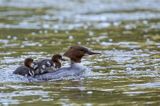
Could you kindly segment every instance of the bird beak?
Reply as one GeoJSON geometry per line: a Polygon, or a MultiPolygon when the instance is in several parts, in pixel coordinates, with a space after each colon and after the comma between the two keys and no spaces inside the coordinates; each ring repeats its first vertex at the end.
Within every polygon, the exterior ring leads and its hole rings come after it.
{"type": "Polygon", "coordinates": [[[89,50],[86,52],[86,54],[91,55],[101,54],[102,53],[94,52],[93,52],[89,50]]]}

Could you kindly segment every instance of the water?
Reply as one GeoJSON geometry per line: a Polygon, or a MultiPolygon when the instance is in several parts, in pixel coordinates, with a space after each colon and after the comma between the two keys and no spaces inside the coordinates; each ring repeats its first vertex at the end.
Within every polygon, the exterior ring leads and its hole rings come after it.
{"type": "MultiPolygon", "coordinates": [[[[81,105],[90,106],[97,105],[104,106],[108,105],[123,106],[128,105],[133,106],[137,105],[139,106],[143,105],[160,106],[160,45],[160,6],[160,0],[115,0],[89,0],[32,0],[0,0],[0,73],[0,105],[36,105],[40,106],[49,105],[77,105],[77,106],[81,105]],[[83,78],[73,77],[45,82],[35,82],[29,83],[27,79],[21,76],[12,75],[14,69],[23,63],[24,58],[31,57],[36,60],[44,58],[50,58],[53,54],[58,53],[63,54],[68,47],[68,46],[79,44],[87,47],[91,49],[102,53],[102,55],[84,57],[82,64],[93,70],[91,71],[87,70],[83,78]]],[[[68,60],[62,64],[64,65],[68,65],[68,60]]]]}

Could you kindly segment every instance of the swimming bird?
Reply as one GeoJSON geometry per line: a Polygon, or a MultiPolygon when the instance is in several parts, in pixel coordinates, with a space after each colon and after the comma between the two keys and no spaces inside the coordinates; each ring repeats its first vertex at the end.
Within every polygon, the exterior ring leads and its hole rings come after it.
{"type": "Polygon", "coordinates": [[[36,75],[38,75],[46,73],[53,71],[54,71],[59,68],[61,67],[61,60],[64,61],[65,61],[65,58],[64,60],[60,54],[56,54],[54,55],[53,55],[51,59],[44,59],[40,61],[37,62],[38,66],[38,67],[35,72],[36,72],[36,75]]]}
{"type": "Polygon", "coordinates": [[[65,61],[64,60],[60,54],[55,54],[57,55],[53,55],[51,59],[44,59],[38,62],[33,62],[33,59],[31,58],[26,58],[24,61],[24,65],[18,67],[13,73],[14,74],[16,74],[24,76],[30,76],[34,77],[33,76],[42,74],[47,73],[51,71],[53,71],[61,67],[61,63],[60,60],[61,60],[65,61]]]}
{"type": "Polygon", "coordinates": [[[70,59],[71,63],[69,67],[64,67],[60,68],[53,72],[47,73],[41,75],[37,75],[34,77],[38,80],[46,80],[59,79],[69,76],[78,76],[82,74],[85,70],[85,68],[79,63],[81,63],[81,59],[86,55],[90,55],[101,54],[99,53],[93,52],[86,48],[87,47],[79,46],[71,46],[64,54],[64,56],[68,57],[70,59]]]}
{"type": "Polygon", "coordinates": [[[38,67],[38,66],[35,62],[34,63],[32,58],[31,58],[26,58],[24,61],[24,65],[18,67],[13,73],[14,74],[16,74],[24,76],[34,76],[35,75],[35,71],[38,67]]]}

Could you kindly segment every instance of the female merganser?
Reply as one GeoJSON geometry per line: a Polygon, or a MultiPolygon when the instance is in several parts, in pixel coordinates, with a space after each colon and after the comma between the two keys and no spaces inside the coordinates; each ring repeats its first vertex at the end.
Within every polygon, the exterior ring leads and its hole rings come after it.
{"type": "Polygon", "coordinates": [[[38,67],[38,66],[35,62],[34,63],[32,58],[26,58],[24,61],[24,65],[17,68],[13,73],[16,74],[24,76],[34,76],[35,75],[35,71],[38,67]]]}
{"type": "Polygon", "coordinates": [[[55,54],[57,55],[53,55],[51,59],[44,59],[38,62],[37,61],[38,67],[35,72],[36,72],[36,75],[38,75],[46,73],[53,71],[54,71],[59,68],[61,67],[61,63],[60,60],[65,61],[65,58],[64,60],[60,54],[55,54]]]}
{"type": "Polygon", "coordinates": [[[70,58],[71,62],[71,63],[70,67],[64,67],[57,70],[53,72],[47,73],[41,75],[37,75],[34,77],[38,80],[45,80],[58,79],[63,78],[69,76],[75,76],[79,75],[85,71],[85,70],[82,65],[78,64],[81,62],[82,57],[88,54],[88,55],[101,54],[99,53],[93,52],[84,47],[80,46],[73,46],[69,48],[64,54],[64,56],[65,56],[69,58],[70,58]]]}

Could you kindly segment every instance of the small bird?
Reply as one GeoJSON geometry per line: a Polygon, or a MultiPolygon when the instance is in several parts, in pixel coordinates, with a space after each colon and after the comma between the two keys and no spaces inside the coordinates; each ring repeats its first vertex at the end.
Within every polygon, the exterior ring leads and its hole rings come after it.
{"type": "Polygon", "coordinates": [[[24,61],[24,65],[20,66],[17,68],[16,69],[13,73],[14,74],[16,74],[24,76],[35,76],[35,71],[38,67],[38,64],[36,62],[32,62],[35,61],[31,58],[26,58],[24,61]]]}
{"type": "Polygon", "coordinates": [[[38,67],[36,70],[36,74],[39,74],[37,75],[42,74],[54,71],[59,68],[61,67],[61,60],[64,61],[65,61],[65,58],[64,60],[60,54],[57,54],[53,55],[51,59],[44,59],[38,62],[37,61],[38,67]]]}

